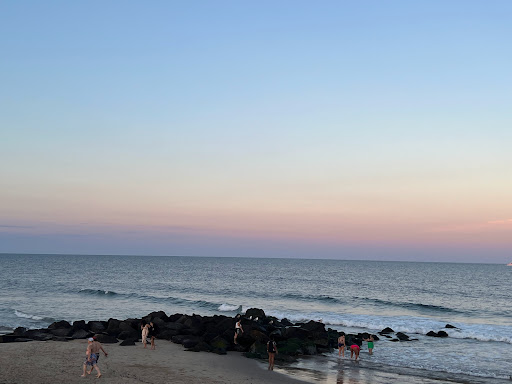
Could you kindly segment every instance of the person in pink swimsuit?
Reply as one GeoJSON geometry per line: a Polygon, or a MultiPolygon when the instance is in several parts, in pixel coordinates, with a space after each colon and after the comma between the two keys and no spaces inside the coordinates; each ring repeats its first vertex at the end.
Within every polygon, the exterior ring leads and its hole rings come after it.
{"type": "Polygon", "coordinates": [[[355,355],[355,360],[357,361],[359,356],[360,350],[360,349],[359,345],[355,344],[352,344],[350,347],[351,354],[351,358],[352,360],[354,353],[355,355]]]}

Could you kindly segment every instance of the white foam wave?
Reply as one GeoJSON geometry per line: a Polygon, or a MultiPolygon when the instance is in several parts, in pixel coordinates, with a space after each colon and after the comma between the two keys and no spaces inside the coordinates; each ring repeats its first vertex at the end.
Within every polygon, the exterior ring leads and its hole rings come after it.
{"type": "Polygon", "coordinates": [[[223,311],[228,312],[237,311],[242,309],[242,306],[240,305],[235,305],[225,304],[225,303],[221,305],[218,308],[219,311],[223,311]]]}
{"type": "Polygon", "coordinates": [[[512,344],[512,326],[506,326],[489,324],[451,323],[456,329],[445,328],[447,323],[437,320],[422,317],[400,316],[396,317],[363,315],[357,315],[326,313],[317,312],[307,313],[299,313],[275,311],[269,311],[268,314],[281,319],[285,317],[292,322],[303,322],[311,320],[320,320],[327,326],[334,328],[340,328],[345,327],[359,329],[369,330],[373,332],[377,332],[387,327],[391,327],[396,332],[402,332],[408,334],[426,335],[430,331],[438,332],[442,330],[448,333],[449,337],[461,339],[470,339],[487,342],[490,341],[502,342],[512,344]]]}
{"type": "Polygon", "coordinates": [[[39,317],[41,316],[27,314],[23,312],[16,310],[15,311],[15,315],[21,318],[25,318],[35,320],[43,320],[43,317],[39,317]]]}

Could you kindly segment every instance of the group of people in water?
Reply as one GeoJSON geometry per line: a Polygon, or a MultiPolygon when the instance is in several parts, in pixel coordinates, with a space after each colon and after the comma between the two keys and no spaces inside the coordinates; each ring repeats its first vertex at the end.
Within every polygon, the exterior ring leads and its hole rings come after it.
{"type": "MultiPolygon", "coordinates": [[[[340,336],[338,338],[338,344],[339,356],[345,357],[346,344],[345,337],[345,333],[341,332],[340,336]]],[[[358,344],[354,343],[350,345],[351,359],[355,356],[355,360],[358,360],[361,347],[358,344]]],[[[374,339],[372,335],[369,335],[369,337],[362,340],[367,342],[369,354],[372,355],[374,346],[374,339]]]]}

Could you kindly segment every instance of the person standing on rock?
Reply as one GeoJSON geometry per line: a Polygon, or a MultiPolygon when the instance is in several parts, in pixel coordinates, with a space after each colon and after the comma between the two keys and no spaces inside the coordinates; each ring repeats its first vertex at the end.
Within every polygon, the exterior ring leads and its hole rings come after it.
{"type": "Polygon", "coordinates": [[[242,334],[243,334],[243,329],[241,323],[241,318],[239,318],[235,325],[234,343],[234,344],[238,344],[237,341],[237,337],[242,334]]]}
{"type": "Polygon", "coordinates": [[[96,354],[92,352],[92,348],[93,338],[89,338],[88,341],[88,345],[86,351],[86,359],[83,365],[83,373],[80,377],[86,377],[86,373],[91,373],[87,372],[87,367],[90,366],[91,368],[91,372],[93,368],[96,369],[97,373],[96,378],[100,378],[102,375],[99,368],[97,364],[97,356],[96,354]]]}
{"type": "Polygon", "coordinates": [[[274,364],[275,356],[278,352],[276,344],[276,343],[271,336],[271,338],[267,343],[267,350],[269,358],[269,363],[268,370],[273,370],[274,368],[274,364]]]}
{"type": "Polygon", "coordinates": [[[341,356],[344,358],[345,349],[346,345],[345,338],[345,333],[343,332],[341,332],[341,334],[338,339],[338,342],[339,356],[341,356]]]}
{"type": "Polygon", "coordinates": [[[369,337],[363,341],[367,341],[368,347],[369,355],[372,355],[373,353],[374,343],[374,339],[372,335],[369,335],[369,337]]]}

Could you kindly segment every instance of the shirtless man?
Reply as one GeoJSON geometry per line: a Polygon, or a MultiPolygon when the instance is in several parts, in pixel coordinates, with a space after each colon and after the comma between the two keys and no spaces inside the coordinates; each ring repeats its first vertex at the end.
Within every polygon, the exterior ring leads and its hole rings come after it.
{"type": "MultiPolygon", "coordinates": [[[[95,354],[96,356],[96,363],[98,363],[100,355],[100,351],[102,351],[107,358],[108,354],[103,348],[100,342],[95,339],[97,338],[93,337],[93,341],[91,345],[91,352],[95,354]]],[[[86,372],[89,374],[91,374],[93,367],[91,367],[90,371],[86,372]]]]}
{"type": "Polygon", "coordinates": [[[341,334],[338,339],[338,342],[339,356],[343,355],[341,356],[344,358],[345,349],[346,345],[345,340],[345,333],[343,332],[341,332],[341,334]]]}
{"type": "Polygon", "coordinates": [[[89,338],[88,341],[88,345],[86,351],[86,360],[84,361],[83,368],[83,373],[80,377],[86,377],[87,370],[87,366],[90,366],[92,371],[93,367],[97,372],[96,378],[100,378],[102,376],[98,366],[97,363],[97,356],[96,354],[92,352],[92,348],[93,338],[89,338]]]}

